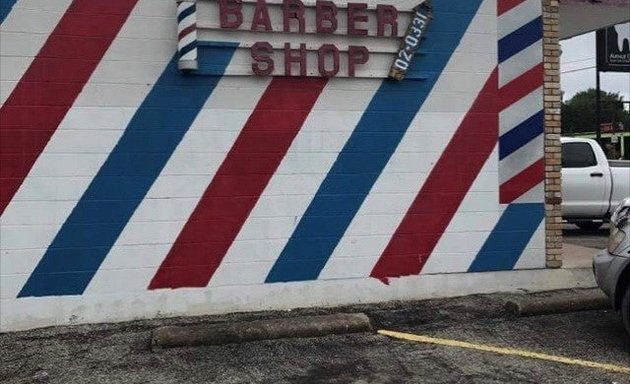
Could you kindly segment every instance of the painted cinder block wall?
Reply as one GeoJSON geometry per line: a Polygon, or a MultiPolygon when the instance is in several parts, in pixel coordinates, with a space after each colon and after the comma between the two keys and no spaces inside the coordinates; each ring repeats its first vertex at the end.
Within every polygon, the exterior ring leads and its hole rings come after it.
{"type": "MultiPolygon", "coordinates": [[[[382,301],[515,289],[535,285],[531,271],[557,265],[558,233],[554,222],[560,195],[555,186],[559,174],[543,144],[558,140],[553,112],[553,90],[543,89],[543,80],[558,80],[542,51],[555,42],[543,22],[541,0],[433,0],[435,17],[412,65],[414,75],[399,83],[385,79],[387,70],[407,26],[401,24],[398,38],[390,38],[353,77],[343,76],[327,79],[315,76],[303,77],[254,77],[245,39],[256,39],[253,33],[218,31],[212,0],[197,0],[199,72],[185,75],[178,70],[176,4],[171,0],[3,0],[0,30],[0,182],[0,316],[3,331],[62,324],[382,301]]],[[[326,38],[312,34],[293,36],[277,33],[270,38],[274,43],[291,39],[319,47],[326,38]]],[[[395,4],[407,23],[416,1],[382,1],[378,4],[395,4]]],[[[545,20],[557,18],[557,2],[545,0],[545,20]]],[[[369,35],[360,42],[369,48],[379,44],[371,23],[369,35]]],[[[356,37],[333,36],[337,44],[354,44],[356,37]]],[[[370,13],[378,2],[369,1],[370,13]]]]}

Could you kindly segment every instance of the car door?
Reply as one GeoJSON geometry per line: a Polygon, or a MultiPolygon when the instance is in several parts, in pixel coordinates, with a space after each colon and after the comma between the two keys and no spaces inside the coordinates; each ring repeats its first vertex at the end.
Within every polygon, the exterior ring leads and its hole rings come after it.
{"type": "Polygon", "coordinates": [[[562,144],[562,177],[563,211],[563,218],[599,218],[603,217],[608,207],[609,201],[607,177],[609,173],[604,167],[608,164],[598,164],[596,155],[590,143],[586,142],[567,142],[562,144]]]}

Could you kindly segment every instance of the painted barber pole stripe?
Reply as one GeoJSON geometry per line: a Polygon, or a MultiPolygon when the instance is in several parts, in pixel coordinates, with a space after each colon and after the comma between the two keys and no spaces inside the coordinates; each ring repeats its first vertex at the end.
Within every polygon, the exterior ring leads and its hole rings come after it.
{"type": "MultiPolygon", "coordinates": [[[[79,295],[83,293],[118,237],[156,179],[219,81],[221,76],[182,76],[177,69],[177,54],[169,64],[134,116],[122,137],[56,236],[52,243],[20,292],[19,297],[66,295],[79,295]],[[153,127],[163,127],[164,131],[158,139],[151,136],[153,127]]],[[[225,44],[206,52],[216,63],[221,62],[225,69],[230,61],[236,48],[236,44],[225,44]]]]}
{"type": "Polygon", "coordinates": [[[527,1],[528,0],[498,0],[498,15],[502,15],[523,3],[527,1]]]}
{"type": "Polygon", "coordinates": [[[500,104],[500,133],[499,148],[500,156],[499,171],[500,183],[499,200],[501,204],[508,204],[504,212],[471,266],[469,272],[508,270],[514,269],[544,217],[543,191],[544,173],[543,147],[544,129],[543,97],[542,90],[544,71],[542,56],[542,42],[543,32],[541,2],[532,0],[528,0],[518,3],[511,0],[498,0],[498,8],[500,16],[498,21],[499,39],[499,64],[500,77],[503,81],[499,92],[500,104]],[[531,67],[527,67],[523,63],[529,63],[531,67]]]}
{"type": "Polygon", "coordinates": [[[0,215],[1,215],[30,171],[33,165],[82,90],[136,4],[138,0],[124,0],[113,2],[96,2],[92,0],[76,0],[70,6],[18,84],[0,110],[0,119],[3,123],[0,128],[0,215]]]}
{"type": "Polygon", "coordinates": [[[196,7],[195,0],[177,0],[178,40],[178,48],[179,56],[178,69],[188,71],[198,69],[198,50],[196,16],[196,7]]]}
{"type": "Polygon", "coordinates": [[[503,38],[499,42],[499,63],[503,62],[529,46],[542,39],[542,17],[538,17],[512,33],[503,38]]]}
{"type": "Polygon", "coordinates": [[[435,19],[427,38],[435,31],[448,30],[458,37],[444,42],[445,55],[425,55],[414,60],[412,66],[432,74],[427,80],[421,82],[413,81],[404,81],[400,83],[385,81],[374,97],[367,110],[330,171],[269,274],[266,281],[270,283],[281,282],[315,280],[319,275],[397,147],[412,121],[428,96],[480,6],[482,1],[463,1],[449,4],[439,3],[434,5],[435,19]],[[371,132],[380,132],[384,134],[382,140],[366,142],[363,137],[371,132]],[[312,246],[316,240],[317,246],[312,246]]]}
{"type": "MultiPolygon", "coordinates": [[[[500,88],[499,93],[500,91],[499,105],[500,111],[503,111],[527,96],[541,87],[543,82],[544,68],[542,63],[540,63],[529,69],[520,76],[500,88]]],[[[520,116],[524,120],[530,116],[520,116]]],[[[537,100],[539,105],[543,100],[537,100]]],[[[538,108],[539,111],[542,108],[538,108]]]]}
{"type": "MultiPolygon", "coordinates": [[[[540,203],[544,195],[545,187],[544,182],[540,182],[532,188],[515,199],[513,204],[530,203],[540,203]]],[[[538,248],[544,247],[544,241],[536,243],[538,248]]]]}
{"type": "Polygon", "coordinates": [[[275,78],[270,84],[214,178],[150,284],[149,289],[192,287],[205,287],[211,279],[284,157],[326,84],[327,79],[275,78]]]}
{"type": "Polygon", "coordinates": [[[11,11],[14,6],[17,2],[17,0],[0,0],[0,24],[2,24],[11,11]]]}
{"type": "MultiPolygon", "coordinates": [[[[500,134],[499,145],[500,161],[499,170],[501,175],[500,200],[501,204],[509,204],[528,191],[522,189],[528,186],[533,188],[537,185],[529,185],[536,180],[542,180],[542,173],[534,177],[533,173],[540,168],[533,167],[531,162],[520,163],[512,160],[523,156],[513,156],[527,147],[531,150],[527,153],[532,153],[530,144],[543,134],[544,119],[542,93],[544,70],[542,59],[542,38],[541,5],[528,0],[509,10],[499,18],[500,39],[498,44],[499,58],[499,69],[501,82],[499,102],[500,116],[500,134]],[[524,58],[519,65],[515,64],[515,58],[524,58]],[[530,63],[531,67],[522,66],[524,62],[530,63]],[[505,175],[511,175],[510,180],[506,180],[505,175]],[[521,177],[511,180],[520,173],[521,177]],[[535,18],[527,22],[527,18],[535,18]]],[[[536,158],[542,162],[542,147],[533,151],[536,158]]],[[[501,11],[506,0],[499,0],[498,6],[501,11]]]]}
{"type": "Polygon", "coordinates": [[[503,135],[499,138],[500,144],[500,160],[504,159],[543,133],[544,115],[544,111],[541,110],[518,125],[508,132],[503,135]]]}
{"type": "MultiPolygon", "coordinates": [[[[519,4],[505,12],[498,14],[497,35],[498,41],[535,19],[541,17],[541,8],[539,0],[519,0],[519,4]]],[[[503,4],[501,0],[499,5],[503,4]]]]}
{"type": "Polygon", "coordinates": [[[491,75],[437,163],[372,271],[371,276],[387,283],[389,278],[419,274],[451,221],[496,144],[498,128],[498,117],[496,106],[498,80],[497,69],[491,75]]]}
{"type": "Polygon", "coordinates": [[[516,54],[500,64],[499,87],[502,87],[514,80],[530,69],[539,65],[542,61],[543,42],[540,40],[522,51],[516,54]]]}
{"type": "Polygon", "coordinates": [[[544,181],[544,160],[540,159],[539,161],[529,166],[520,173],[502,184],[500,193],[502,201],[513,201],[521,196],[544,181]]]}
{"type": "Polygon", "coordinates": [[[543,89],[542,86],[515,102],[501,111],[499,119],[501,125],[499,135],[503,136],[515,127],[519,125],[524,121],[524,117],[528,117],[536,115],[540,110],[540,106],[543,95],[543,89]]]}
{"type": "Polygon", "coordinates": [[[511,270],[516,266],[524,250],[539,226],[544,217],[544,204],[540,203],[526,203],[522,204],[514,204],[508,205],[496,226],[470,267],[468,272],[481,272],[511,270]]]}
{"type": "Polygon", "coordinates": [[[499,177],[500,186],[502,185],[520,173],[528,167],[541,160],[541,149],[544,144],[544,135],[541,134],[504,158],[500,160],[499,177]]]}

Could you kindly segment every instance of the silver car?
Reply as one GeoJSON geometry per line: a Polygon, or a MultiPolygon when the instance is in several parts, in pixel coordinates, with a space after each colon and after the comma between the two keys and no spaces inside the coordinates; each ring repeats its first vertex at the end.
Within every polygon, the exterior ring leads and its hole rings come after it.
{"type": "Polygon", "coordinates": [[[608,248],[595,255],[593,264],[595,276],[599,287],[611,298],[612,304],[614,309],[621,312],[622,318],[627,331],[630,333],[630,198],[627,198],[620,204],[611,217],[610,227],[611,226],[608,248]]]}

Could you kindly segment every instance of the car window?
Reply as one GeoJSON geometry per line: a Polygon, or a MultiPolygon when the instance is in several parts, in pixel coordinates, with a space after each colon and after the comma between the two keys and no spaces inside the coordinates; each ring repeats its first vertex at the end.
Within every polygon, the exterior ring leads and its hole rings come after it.
{"type": "Polygon", "coordinates": [[[586,143],[564,143],[562,146],[562,168],[583,168],[597,165],[597,163],[595,155],[590,144],[586,143]]]}

